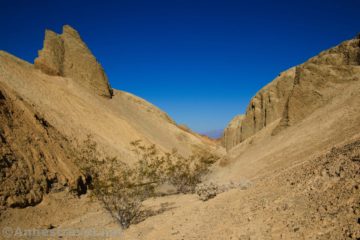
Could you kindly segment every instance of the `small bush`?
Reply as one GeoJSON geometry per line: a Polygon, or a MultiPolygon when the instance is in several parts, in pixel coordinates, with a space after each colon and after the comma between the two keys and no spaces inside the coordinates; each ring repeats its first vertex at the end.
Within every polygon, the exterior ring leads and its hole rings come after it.
{"type": "Polygon", "coordinates": [[[218,185],[211,182],[209,183],[202,183],[196,186],[196,187],[195,191],[201,201],[206,201],[214,197],[219,194],[235,188],[242,190],[246,190],[250,187],[252,186],[252,181],[243,179],[237,183],[232,182],[232,181],[226,184],[218,185]]]}
{"type": "Polygon", "coordinates": [[[161,184],[165,183],[169,183],[177,187],[178,192],[187,193],[195,191],[195,186],[200,183],[203,175],[207,173],[210,165],[216,161],[217,157],[202,150],[197,150],[194,155],[187,158],[183,157],[174,150],[170,153],[162,153],[157,149],[155,145],[146,146],[140,141],[131,142],[131,145],[138,158],[137,163],[131,167],[114,157],[99,158],[96,142],[89,135],[80,148],[79,158],[75,161],[87,178],[91,180],[88,187],[92,190],[92,196],[102,201],[106,209],[116,218],[123,228],[127,228],[130,224],[138,222],[140,218],[144,218],[144,214],[141,209],[143,200],[155,196],[155,188],[161,184]]]}
{"type": "Polygon", "coordinates": [[[217,161],[218,157],[216,155],[212,154],[205,150],[201,149],[195,149],[193,155],[188,157],[184,157],[178,153],[175,149],[170,153],[160,153],[154,144],[148,147],[147,147],[138,140],[131,143],[133,150],[138,156],[138,164],[136,168],[145,179],[142,179],[151,182],[159,184],[166,182],[175,186],[178,190],[178,192],[185,193],[193,193],[197,184],[201,182],[202,178],[209,170],[210,165],[217,161]]]}
{"type": "Polygon", "coordinates": [[[217,185],[213,183],[206,183],[208,184],[203,183],[205,184],[200,184],[196,187],[195,191],[197,195],[198,195],[200,200],[205,201],[209,200],[209,199],[213,198],[219,193],[219,189],[217,185]]]}

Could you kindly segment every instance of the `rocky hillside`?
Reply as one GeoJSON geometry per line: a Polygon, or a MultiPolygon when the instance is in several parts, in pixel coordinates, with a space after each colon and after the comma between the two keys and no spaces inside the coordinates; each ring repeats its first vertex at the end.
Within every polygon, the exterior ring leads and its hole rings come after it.
{"type": "Polygon", "coordinates": [[[1,120],[0,131],[1,136],[0,155],[1,163],[0,205],[15,207],[23,207],[39,203],[45,194],[55,189],[70,189],[82,192],[84,180],[74,163],[75,159],[74,147],[76,143],[81,142],[90,134],[97,143],[102,156],[116,156],[121,160],[130,164],[137,160],[136,156],[131,150],[130,141],[140,140],[148,144],[156,144],[162,151],[171,151],[174,147],[183,155],[190,155],[195,147],[222,152],[221,148],[198,135],[183,130],[165,113],[150,103],[130,93],[111,89],[106,76],[102,68],[75,30],[69,26],[64,26],[63,33],[59,35],[49,30],[46,31],[43,50],[39,51],[39,56],[33,65],[6,52],[0,51],[0,100],[1,120]]]}
{"type": "Polygon", "coordinates": [[[86,191],[85,180],[80,172],[73,162],[75,155],[73,148],[70,142],[37,112],[19,96],[8,88],[2,83],[0,83],[0,137],[1,141],[0,146],[0,206],[21,207],[38,204],[42,199],[44,194],[54,191],[64,190],[66,188],[77,191],[81,193],[86,191]]]}
{"type": "Polygon", "coordinates": [[[346,41],[335,47],[321,53],[317,56],[298,66],[290,69],[282,73],[273,81],[258,92],[251,100],[248,106],[244,117],[234,119],[229,125],[224,132],[222,143],[229,150],[241,142],[258,132],[272,123],[278,121],[276,129],[271,134],[275,134],[285,127],[296,124],[317,109],[329,103],[343,86],[349,84],[354,81],[358,81],[358,77],[360,61],[360,40],[357,36],[357,38],[346,41]],[[234,125],[239,126],[234,129],[234,125]]]}

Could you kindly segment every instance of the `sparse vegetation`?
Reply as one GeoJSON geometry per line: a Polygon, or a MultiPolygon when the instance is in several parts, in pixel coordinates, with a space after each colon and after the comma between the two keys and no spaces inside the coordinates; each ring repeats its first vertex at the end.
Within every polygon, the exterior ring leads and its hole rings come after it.
{"type": "Polygon", "coordinates": [[[210,165],[217,161],[218,157],[204,150],[200,149],[194,150],[194,154],[188,157],[184,157],[178,153],[175,149],[170,153],[161,154],[154,144],[148,147],[147,147],[140,142],[142,141],[135,141],[130,143],[133,147],[133,151],[137,154],[139,160],[136,168],[143,178],[142,181],[152,182],[159,184],[167,182],[175,186],[180,193],[194,193],[196,185],[200,183],[202,178],[208,171],[210,165]]]}
{"type": "Polygon", "coordinates": [[[219,193],[219,189],[217,185],[213,183],[203,183],[205,184],[200,184],[196,187],[195,191],[198,196],[200,200],[205,201],[209,200],[209,199],[213,198],[219,193]]]}
{"type": "Polygon", "coordinates": [[[198,196],[200,200],[205,201],[215,197],[217,195],[223,192],[233,189],[238,188],[236,189],[244,190],[248,189],[252,184],[251,180],[247,180],[243,179],[236,183],[235,183],[231,181],[229,183],[223,184],[218,185],[218,184],[211,182],[207,182],[198,184],[195,189],[195,191],[198,196]]]}
{"type": "Polygon", "coordinates": [[[167,183],[174,185],[177,189],[179,193],[194,193],[196,185],[200,183],[203,176],[208,172],[209,166],[217,160],[216,156],[204,150],[197,149],[194,154],[188,157],[183,157],[175,149],[170,153],[166,153],[160,152],[155,145],[146,146],[139,140],[130,143],[138,159],[134,166],[130,166],[124,163],[115,157],[110,157],[100,158],[96,143],[89,135],[80,148],[80,154],[77,163],[85,175],[88,180],[88,186],[92,191],[92,196],[102,201],[105,207],[119,222],[123,228],[127,228],[131,224],[135,223],[144,218],[144,213],[141,208],[143,201],[148,198],[156,196],[155,190],[160,184],[167,183]]]}

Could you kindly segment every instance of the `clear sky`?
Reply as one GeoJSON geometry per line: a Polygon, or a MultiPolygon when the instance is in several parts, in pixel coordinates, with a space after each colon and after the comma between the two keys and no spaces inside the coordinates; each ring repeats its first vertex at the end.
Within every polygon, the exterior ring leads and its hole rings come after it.
{"type": "Polygon", "coordinates": [[[282,71],[305,61],[312,56],[347,39],[354,37],[360,30],[360,0],[318,1],[283,1],[177,0],[157,1],[159,0],[79,1],[56,0],[38,1],[0,0],[0,27],[1,31],[0,48],[32,63],[42,45],[45,27],[60,33],[62,25],[69,24],[79,31],[84,40],[103,66],[113,87],[133,93],[151,102],[164,110],[179,123],[184,124],[199,132],[205,132],[224,128],[234,115],[244,112],[249,101],[254,94],[282,71]]]}

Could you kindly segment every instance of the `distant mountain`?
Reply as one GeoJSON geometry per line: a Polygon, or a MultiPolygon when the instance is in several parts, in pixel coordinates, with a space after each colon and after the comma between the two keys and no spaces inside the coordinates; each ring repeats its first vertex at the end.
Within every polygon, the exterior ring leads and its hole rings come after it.
{"type": "Polygon", "coordinates": [[[223,131],[222,129],[219,129],[215,130],[211,130],[206,132],[200,133],[203,135],[208,136],[208,137],[213,139],[217,139],[222,137],[223,131]]]}

